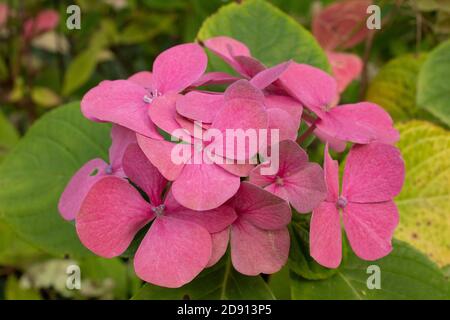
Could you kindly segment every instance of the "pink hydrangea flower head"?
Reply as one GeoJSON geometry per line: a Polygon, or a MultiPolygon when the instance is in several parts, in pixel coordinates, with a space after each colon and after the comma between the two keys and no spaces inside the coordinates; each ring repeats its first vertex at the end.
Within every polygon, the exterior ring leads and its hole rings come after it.
{"type": "Polygon", "coordinates": [[[336,268],[340,264],[342,256],[342,240],[340,218],[340,212],[342,212],[343,223],[350,244],[357,256],[365,260],[374,260],[384,257],[392,250],[391,239],[399,219],[397,209],[393,199],[401,190],[403,184],[405,171],[404,164],[398,149],[390,145],[378,143],[363,145],[355,145],[351,150],[346,161],[341,194],[339,190],[339,172],[338,163],[331,158],[326,146],[324,168],[328,192],[327,198],[320,206],[313,210],[310,233],[310,248],[311,256],[322,265],[331,268],[336,268]]]}
{"type": "Polygon", "coordinates": [[[332,68],[333,74],[336,80],[338,85],[338,89],[339,93],[342,93],[352,81],[358,78],[362,72],[363,64],[362,60],[356,55],[352,54],[335,52],[327,52],[327,56],[332,68]]]}
{"type": "Polygon", "coordinates": [[[136,142],[136,137],[135,133],[121,126],[113,125],[111,132],[112,144],[109,150],[109,156],[110,164],[106,163],[103,159],[98,158],[91,160],[81,167],[70,180],[60,198],[58,206],[59,211],[63,218],[67,220],[73,220],[76,216],[86,195],[95,183],[104,177],[109,176],[114,176],[125,177],[122,166],[122,158],[127,147],[131,144],[136,142]]]}
{"type": "Polygon", "coordinates": [[[214,210],[199,212],[182,207],[174,198],[170,191],[163,197],[167,181],[148,160],[136,144],[131,144],[126,151],[123,160],[124,170],[128,178],[141,188],[149,198],[149,203],[140,194],[127,180],[117,177],[104,177],[91,188],[76,218],[76,229],[82,243],[97,255],[108,258],[119,256],[126,250],[139,230],[151,222],[151,226],[139,246],[134,258],[134,267],[137,275],[145,281],[156,285],[173,288],[182,286],[195,278],[206,266],[212,255],[212,240],[210,234],[220,232],[237,218],[231,206],[223,206],[214,210]]]}
{"type": "Polygon", "coordinates": [[[230,242],[232,264],[236,270],[243,274],[253,276],[263,273],[270,274],[279,271],[286,262],[289,254],[290,240],[287,226],[291,219],[291,211],[287,202],[257,186],[247,182],[242,182],[239,191],[227,204],[236,212],[237,218],[230,227],[212,235],[213,243],[213,252],[208,265],[213,265],[222,257],[230,242]]]}
{"type": "Polygon", "coordinates": [[[140,134],[155,139],[162,139],[148,115],[149,109],[151,109],[155,101],[167,94],[172,94],[181,92],[193,84],[203,75],[207,65],[207,57],[202,48],[197,44],[192,43],[174,46],[161,53],[155,60],[153,66],[153,72],[138,73],[127,80],[104,81],[89,91],[83,98],[81,104],[83,114],[88,118],[95,121],[102,121],[116,123],[140,134]]]}
{"type": "Polygon", "coordinates": [[[47,9],[39,12],[37,16],[33,18],[26,20],[23,26],[23,37],[28,40],[38,35],[56,28],[59,22],[59,13],[56,11],[51,9],[47,9]]]}
{"type": "Polygon", "coordinates": [[[300,213],[306,213],[310,212],[322,202],[326,197],[327,191],[323,175],[323,171],[319,164],[308,162],[308,156],[304,150],[296,143],[290,140],[286,140],[279,143],[279,158],[278,171],[274,174],[268,175],[262,174],[262,170],[267,169],[272,163],[264,163],[253,169],[249,176],[250,182],[257,185],[287,201],[300,213]]]}

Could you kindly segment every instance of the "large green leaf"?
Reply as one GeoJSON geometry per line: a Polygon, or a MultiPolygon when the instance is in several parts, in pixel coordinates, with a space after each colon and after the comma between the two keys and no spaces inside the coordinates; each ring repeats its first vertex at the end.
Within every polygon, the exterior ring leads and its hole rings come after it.
{"type": "Polygon", "coordinates": [[[446,124],[450,126],[450,88],[448,78],[449,80],[450,68],[450,39],[440,45],[431,52],[420,71],[418,83],[417,104],[421,107],[427,110],[437,117],[446,124]]]}
{"type": "Polygon", "coordinates": [[[381,69],[370,85],[367,93],[366,100],[376,103],[388,111],[395,121],[401,121],[422,118],[430,118],[430,115],[425,110],[418,108],[416,104],[417,80],[420,69],[427,56],[425,55],[416,56],[412,55],[405,55],[390,61],[381,69]]]}
{"type": "Polygon", "coordinates": [[[269,287],[260,276],[252,277],[244,276],[233,269],[228,254],[213,267],[206,269],[190,283],[178,289],[169,289],[147,284],[132,298],[138,300],[171,299],[189,299],[193,300],[206,299],[231,299],[236,300],[247,299],[263,300],[275,298],[269,287]]]}
{"type": "Polygon", "coordinates": [[[72,224],[63,220],[58,213],[57,204],[61,193],[72,175],[88,160],[98,157],[107,158],[107,151],[110,144],[109,125],[90,122],[81,115],[79,103],[72,103],[48,113],[33,125],[25,136],[3,162],[0,167],[0,216],[23,238],[46,251],[57,255],[70,254],[77,256],[89,254],[87,250],[81,245],[72,224]]]}
{"type": "Polygon", "coordinates": [[[5,156],[10,150],[17,142],[19,140],[19,136],[15,128],[14,127],[0,111],[0,162],[2,161],[5,156]]]}
{"type": "MultiPolygon", "coordinates": [[[[253,56],[259,59],[264,63],[269,66],[291,59],[327,70],[329,70],[328,61],[322,49],[310,33],[293,19],[274,6],[262,0],[249,0],[240,4],[231,3],[223,7],[204,22],[196,38],[203,41],[209,38],[223,35],[232,37],[246,44],[250,49],[253,56]]],[[[213,69],[218,70],[224,68],[214,56],[210,61],[213,69]]]]}
{"type": "Polygon", "coordinates": [[[401,194],[395,199],[400,211],[400,224],[395,236],[412,244],[427,254],[440,265],[450,264],[450,137],[450,132],[439,127],[426,122],[413,121],[398,126],[402,137],[398,145],[406,162],[406,180],[401,194]]]}
{"type": "Polygon", "coordinates": [[[356,257],[353,253],[349,253],[336,274],[332,277],[325,280],[313,281],[302,278],[294,273],[291,273],[291,287],[293,299],[357,299],[361,300],[384,299],[450,299],[449,283],[440,269],[424,255],[405,243],[398,241],[394,241],[394,250],[385,258],[375,261],[364,261],[356,257]],[[373,274],[366,269],[373,264],[380,268],[380,289],[369,289],[366,282],[373,283],[369,277],[373,274]]]}

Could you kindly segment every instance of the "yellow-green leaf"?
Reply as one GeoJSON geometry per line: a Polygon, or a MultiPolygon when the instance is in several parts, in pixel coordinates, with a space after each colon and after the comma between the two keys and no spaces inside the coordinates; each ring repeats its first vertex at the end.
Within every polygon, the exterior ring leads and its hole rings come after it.
{"type": "Polygon", "coordinates": [[[31,92],[31,97],[34,103],[35,103],[40,106],[48,108],[53,107],[60,104],[61,103],[61,99],[60,98],[55,92],[48,88],[45,87],[41,87],[37,86],[39,87],[34,87],[31,92]]]}

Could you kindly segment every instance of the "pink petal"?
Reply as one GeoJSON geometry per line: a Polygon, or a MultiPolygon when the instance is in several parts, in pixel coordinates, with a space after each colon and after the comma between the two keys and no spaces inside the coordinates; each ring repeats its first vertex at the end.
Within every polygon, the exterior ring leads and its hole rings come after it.
{"type": "Polygon", "coordinates": [[[244,220],[254,225],[259,228],[267,230],[274,230],[283,228],[291,221],[291,211],[287,202],[259,187],[248,182],[242,182],[238,192],[230,202],[230,205],[233,206],[240,219],[238,220],[244,220]]]}
{"type": "Polygon", "coordinates": [[[122,159],[125,152],[127,148],[130,144],[137,143],[136,133],[124,127],[117,125],[113,125],[111,132],[112,143],[109,151],[109,155],[110,161],[112,168],[116,175],[120,175],[123,174],[122,163],[122,159]]]}
{"type": "Polygon", "coordinates": [[[281,109],[285,111],[290,114],[293,120],[295,120],[299,127],[301,116],[302,116],[303,108],[300,102],[287,96],[275,95],[270,94],[265,97],[265,104],[267,109],[273,109],[271,108],[281,109]]]}
{"type": "Polygon", "coordinates": [[[83,98],[81,102],[81,109],[84,116],[91,120],[98,121],[111,122],[120,125],[145,136],[157,139],[162,139],[147,114],[150,105],[144,102],[144,96],[148,94],[147,90],[140,86],[128,80],[117,80],[115,81],[104,81],[89,91],[83,98]]]}
{"type": "Polygon", "coordinates": [[[47,9],[39,12],[37,16],[33,18],[26,20],[23,26],[23,35],[25,39],[29,39],[44,32],[49,31],[56,28],[59,22],[59,13],[56,11],[51,9],[47,9]]]}
{"type": "MultiPolygon", "coordinates": [[[[145,136],[138,135],[137,137],[139,146],[144,153],[150,161],[159,171],[166,179],[172,181],[176,179],[179,175],[183,169],[185,163],[175,163],[172,159],[172,151],[178,144],[166,141],[156,140],[144,137],[145,136]]],[[[185,144],[186,148],[186,153],[190,152],[190,146],[185,144]]],[[[186,156],[186,163],[190,158],[190,156],[186,156]]]]}
{"type": "Polygon", "coordinates": [[[210,38],[204,42],[204,45],[215,54],[221,58],[240,74],[244,74],[245,72],[241,67],[239,63],[235,61],[234,56],[251,56],[250,52],[246,45],[232,38],[224,36],[220,36],[218,37],[210,38]]]}
{"type": "Polygon", "coordinates": [[[246,275],[254,276],[261,273],[270,274],[279,271],[286,262],[289,254],[290,240],[287,228],[276,230],[263,230],[244,220],[233,224],[231,230],[231,257],[234,268],[239,272],[246,275]]]}
{"type": "Polygon", "coordinates": [[[181,205],[193,210],[208,210],[217,208],[233,196],[239,188],[240,182],[240,178],[229,173],[220,167],[214,164],[203,163],[201,164],[187,164],[172,186],[172,191],[175,198],[181,205]]]}
{"type": "Polygon", "coordinates": [[[0,3],[0,27],[4,25],[7,22],[9,14],[9,9],[8,5],[4,3],[0,3]]]}
{"type": "Polygon", "coordinates": [[[178,94],[165,94],[164,96],[158,97],[153,101],[151,106],[149,110],[148,109],[148,114],[155,125],[164,131],[173,136],[183,140],[190,143],[192,139],[188,131],[182,129],[180,125],[176,120],[177,113],[176,108],[176,104],[177,100],[182,96],[178,94]]]}
{"type": "Polygon", "coordinates": [[[337,84],[334,78],[325,72],[317,68],[305,64],[291,63],[286,71],[281,75],[280,80],[281,85],[295,98],[321,118],[324,114],[325,110],[331,106],[335,101],[338,95],[337,84]]]}
{"type": "Polygon", "coordinates": [[[239,80],[240,79],[227,73],[221,72],[209,72],[200,77],[200,79],[193,83],[192,86],[194,87],[198,87],[202,86],[211,85],[228,84],[233,82],[237,80],[239,80]]]}
{"type": "Polygon", "coordinates": [[[286,191],[288,193],[289,201],[296,210],[301,213],[306,213],[310,212],[322,202],[326,197],[326,185],[323,176],[324,176],[322,168],[317,163],[309,163],[304,166],[296,173],[283,179],[286,191]]]}
{"type": "Polygon", "coordinates": [[[207,66],[207,58],[206,54],[200,45],[192,43],[174,46],[161,53],[155,60],[153,66],[153,88],[163,93],[174,92],[181,92],[201,77],[205,71],[207,66]]]}
{"type": "Polygon", "coordinates": [[[345,141],[349,141],[354,143],[365,144],[377,141],[383,143],[392,144],[399,140],[399,133],[393,126],[393,121],[387,112],[376,104],[365,102],[339,106],[331,109],[317,124],[317,128],[333,138],[345,141]]]}
{"type": "Polygon", "coordinates": [[[234,175],[241,177],[247,177],[255,166],[254,164],[250,163],[241,164],[234,160],[226,159],[224,159],[223,163],[220,163],[216,162],[216,164],[224,169],[228,172],[234,175]],[[233,161],[233,163],[226,163],[226,161],[233,161]]]}
{"type": "Polygon", "coordinates": [[[329,145],[330,148],[335,151],[339,153],[345,151],[347,146],[347,142],[337,139],[333,137],[319,129],[316,128],[314,131],[314,135],[318,138],[323,142],[329,145]]]}
{"type": "Polygon", "coordinates": [[[337,80],[339,93],[342,93],[352,81],[358,78],[362,72],[363,64],[362,60],[356,55],[352,54],[333,52],[327,52],[327,56],[330,63],[332,67],[334,77],[337,80]]]}
{"type": "Polygon", "coordinates": [[[138,72],[129,77],[128,80],[143,87],[151,90],[152,88],[153,83],[152,80],[152,73],[148,71],[140,71],[142,72],[138,72]]]}
{"type": "Polygon", "coordinates": [[[405,166],[399,150],[393,146],[377,143],[366,145],[354,145],[348,156],[344,173],[343,182],[343,195],[350,201],[363,203],[389,201],[400,192],[403,185],[405,174],[405,166]]]}
{"type": "Polygon", "coordinates": [[[235,99],[245,99],[254,100],[261,103],[264,103],[264,94],[260,89],[253,85],[247,80],[241,79],[230,85],[226,90],[224,94],[225,101],[229,101],[235,99]]]}
{"type": "Polygon", "coordinates": [[[167,216],[160,216],[155,220],[146,236],[143,240],[136,253],[134,261],[134,266],[137,276],[147,282],[160,286],[172,288],[177,288],[193,280],[206,266],[211,256],[212,250],[211,235],[202,227],[192,222],[181,220],[167,216]]]}
{"type": "Polygon", "coordinates": [[[340,264],[342,257],[342,239],[340,219],[339,213],[336,207],[335,203],[328,202],[324,202],[314,210],[311,218],[310,233],[310,254],[320,264],[328,268],[337,268],[340,264]]]}
{"type": "Polygon", "coordinates": [[[223,94],[219,94],[210,92],[192,91],[179,98],[176,103],[176,111],[181,115],[190,119],[204,122],[208,123],[212,123],[219,110],[224,106],[224,98],[223,94]]]}
{"type": "MultiPolygon", "coordinates": [[[[280,185],[276,183],[272,183],[273,181],[263,189],[279,197],[287,202],[289,202],[289,194],[284,186],[280,185]]],[[[260,176],[263,177],[265,176],[260,176]]]]}
{"type": "Polygon", "coordinates": [[[225,253],[227,249],[229,240],[230,228],[227,228],[222,231],[215,233],[211,234],[212,242],[212,254],[209,261],[206,267],[210,267],[214,265],[222,258],[225,253]]]}
{"type": "Polygon", "coordinates": [[[349,202],[346,208],[344,209],[343,220],[348,239],[352,248],[357,256],[365,260],[376,260],[385,256],[391,252],[392,248],[391,242],[394,231],[399,221],[398,211],[393,201],[386,202],[361,204],[349,202]]]}
{"type": "Polygon", "coordinates": [[[129,146],[124,154],[123,163],[124,169],[126,176],[149,196],[150,201],[153,206],[157,206],[162,203],[161,196],[167,184],[167,180],[161,175],[156,167],[152,164],[141,150],[137,143],[129,146]]]}
{"type": "Polygon", "coordinates": [[[255,58],[248,56],[235,56],[234,59],[239,65],[239,69],[241,70],[240,74],[245,77],[250,79],[257,75],[259,73],[265,70],[267,68],[260,61],[255,58]]]}
{"type": "Polygon", "coordinates": [[[165,204],[168,216],[182,220],[190,221],[202,226],[210,233],[214,233],[222,231],[233,223],[237,216],[233,208],[227,205],[223,205],[215,209],[203,211],[195,211],[184,207],[177,202],[170,190],[166,197],[164,204],[165,204]]]}
{"type": "Polygon", "coordinates": [[[327,188],[327,196],[326,200],[330,202],[337,202],[339,195],[339,166],[338,161],[332,159],[329,153],[328,145],[326,145],[324,153],[324,175],[327,188]]]}
{"type": "Polygon", "coordinates": [[[268,68],[256,74],[250,81],[251,84],[260,89],[263,89],[267,87],[278,79],[287,69],[291,63],[293,61],[287,61],[270,68],[268,68]]]}
{"type": "Polygon", "coordinates": [[[127,249],[137,232],[149,222],[153,217],[150,206],[141,196],[138,191],[125,180],[117,177],[105,177],[96,183],[91,189],[85,199],[76,220],[76,227],[78,235],[82,243],[90,250],[96,254],[103,257],[108,258],[119,256],[127,249]]]}
{"type": "Polygon", "coordinates": [[[298,130],[298,125],[296,121],[288,113],[281,109],[272,108],[267,110],[268,120],[268,129],[269,129],[268,133],[267,142],[270,144],[272,140],[271,135],[272,130],[279,130],[279,141],[288,140],[296,141],[298,130]]]}
{"type": "Polygon", "coordinates": [[[348,0],[337,2],[326,7],[315,16],[313,20],[312,30],[314,35],[323,48],[330,50],[334,49],[338,47],[343,48],[349,48],[354,46],[364,40],[367,35],[370,31],[366,26],[366,20],[368,16],[366,12],[368,7],[372,4],[372,0],[348,0]]]}
{"type": "MultiPolygon", "coordinates": [[[[207,129],[208,125],[204,124],[200,121],[194,121],[184,117],[177,113],[175,116],[175,119],[179,126],[187,132],[191,137],[196,138],[194,139],[189,139],[189,143],[193,143],[195,139],[202,140],[207,129]]],[[[181,130],[180,132],[184,137],[184,132],[183,134],[181,130]]]]}
{"type": "Polygon", "coordinates": [[[73,220],[78,213],[82,203],[92,186],[100,179],[105,176],[105,170],[108,165],[106,162],[101,159],[93,159],[88,162],[81,168],[80,168],[70,180],[60,198],[58,206],[59,211],[63,218],[67,220],[73,220]]]}

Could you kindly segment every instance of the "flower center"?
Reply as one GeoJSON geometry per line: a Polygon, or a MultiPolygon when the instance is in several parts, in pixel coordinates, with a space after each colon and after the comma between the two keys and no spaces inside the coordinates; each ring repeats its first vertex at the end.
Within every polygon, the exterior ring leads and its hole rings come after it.
{"type": "Polygon", "coordinates": [[[155,89],[151,90],[148,90],[148,94],[143,96],[143,101],[148,104],[152,103],[155,98],[161,96],[162,94],[162,93],[155,89]]]}
{"type": "Polygon", "coordinates": [[[160,205],[156,207],[152,207],[152,211],[154,212],[157,217],[162,216],[164,213],[165,209],[165,205],[163,204],[160,205]]]}
{"type": "Polygon", "coordinates": [[[346,198],[342,196],[341,195],[338,199],[336,204],[337,208],[342,209],[343,209],[347,206],[348,202],[346,198]]]}
{"type": "Polygon", "coordinates": [[[283,178],[279,177],[281,176],[276,176],[275,183],[278,185],[282,186],[284,183],[283,178]]]}
{"type": "Polygon", "coordinates": [[[105,174],[107,175],[111,175],[113,173],[113,169],[111,165],[108,165],[105,169],[105,174]]]}

